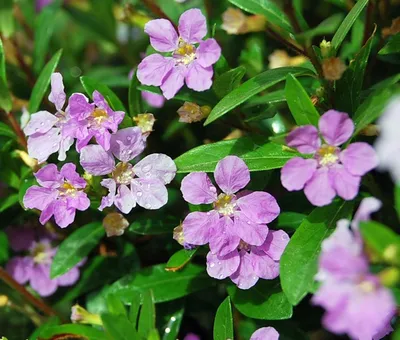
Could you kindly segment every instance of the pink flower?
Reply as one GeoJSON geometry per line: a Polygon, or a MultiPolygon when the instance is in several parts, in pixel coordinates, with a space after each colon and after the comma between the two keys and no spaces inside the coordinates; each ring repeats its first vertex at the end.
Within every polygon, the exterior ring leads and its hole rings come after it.
{"type": "Polygon", "coordinates": [[[209,89],[212,84],[213,70],[212,65],[216,63],[220,57],[221,53],[221,49],[215,39],[201,40],[207,35],[207,28],[206,19],[199,9],[190,9],[182,14],[179,21],[179,37],[172,24],[168,20],[162,19],[152,20],[145,25],[145,31],[150,37],[150,43],[156,50],[163,53],[168,52],[173,54],[169,57],[165,57],[160,54],[153,54],[147,57],[139,64],[138,68],[137,77],[142,84],[156,86],[160,86],[165,98],[169,99],[173,98],[182,87],[185,81],[188,87],[196,91],[203,91],[209,89]]]}
{"type": "Polygon", "coordinates": [[[51,4],[55,0],[36,0],[35,5],[35,9],[37,13],[41,12],[43,9],[45,7],[51,4]]]}
{"type": "Polygon", "coordinates": [[[109,190],[109,194],[103,198],[99,210],[115,205],[120,211],[126,214],[130,212],[137,204],[147,209],[158,209],[167,203],[168,195],[165,185],[171,182],[174,177],[176,172],[176,168],[175,164],[171,158],[163,154],[152,154],[146,157],[133,166],[130,161],[139,155],[145,149],[145,143],[142,137],[141,129],[137,127],[132,127],[120,130],[111,136],[110,145],[110,151],[105,151],[100,145],[88,145],[81,150],[80,161],[83,168],[89,173],[96,176],[111,174],[111,178],[103,179],[101,184],[109,190]],[[115,164],[114,156],[122,162],[115,164]]]}
{"type": "Polygon", "coordinates": [[[7,271],[18,283],[22,285],[29,282],[31,287],[41,296],[45,297],[53,294],[56,290],[58,286],[71,286],[78,280],[80,275],[78,267],[83,265],[83,261],[58,278],[50,279],[50,269],[53,258],[57,250],[52,244],[54,240],[48,232],[44,231],[37,232],[33,229],[28,227],[23,227],[17,228],[10,227],[6,230],[8,236],[11,248],[16,252],[26,252],[23,256],[19,255],[14,257],[9,260],[6,266],[7,271]]]}
{"type": "MultiPolygon", "coordinates": [[[[161,95],[147,91],[142,91],[141,94],[142,97],[148,104],[149,105],[155,108],[161,108],[164,106],[165,102],[165,98],[161,95]]],[[[135,69],[132,69],[129,73],[128,77],[130,80],[133,76],[135,69]]]]}
{"type": "MultiPolygon", "coordinates": [[[[202,172],[195,172],[188,175],[182,181],[181,189],[184,199],[191,204],[213,204],[213,209],[208,212],[194,212],[189,214],[183,222],[183,238],[185,243],[193,245],[203,245],[209,243],[211,252],[207,256],[208,272],[210,276],[220,279],[230,277],[240,288],[247,289],[256,283],[259,277],[266,278],[275,278],[278,274],[278,261],[281,254],[270,253],[272,243],[279,239],[278,235],[287,243],[289,237],[283,235],[283,231],[269,232],[267,225],[279,215],[280,209],[274,197],[265,192],[237,192],[250,182],[250,173],[248,168],[242,160],[235,156],[228,156],[219,162],[214,173],[214,177],[222,192],[218,195],[216,188],[206,174],[202,172]],[[261,263],[266,266],[261,269],[261,263]]],[[[282,248],[280,242],[278,247],[282,248]]]]}
{"type": "Polygon", "coordinates": [[[67,227],[74,221],[76,210],[84,211],[89,208],[90,202],[86,194],[83,190],[86,186],[86,182],[76,171],[76,166],[71,163],[66,163],[59,172],[56,165],[52,164],[47,165],[38,171],[35,176],[40,186],[33,186],[28,189],[23,199],[23,203],[26,208],[33,209],[37,209],[41,211],[39,222],[44,225],[54,214],[56,224],[63,228],[67,227]]]}
{"type": "Polygon", "coordinates": [[[55,106],[57,111],[54,115],[46,111],[40,111],[32,115],[30,120],[24,129],[24,133],[28,136],[28,152],[31,157],[37,159],[41,163],[45,162],[51,154],[59,152],[58,160],[62,161],[66,159],[66,153],[73,143],[74,139],[68,135],[65,126],[70,121],[69,106],[63,112],[66,96],[61,73],[53,73],[51,77],[51,92],[48,98],[55,106]]]}
{"type": "Polygon", "coordinates": [[[123,120],[125,113],[121,111],[113,111],[107,103],[103,96],[98,91],[94,91],[93,96],[94,103],[90,103],[87,97],[79,93],[75,93],[70,97],[69,102],[70,114],[72,118],[68,125],[68,134],[77,139],[77,150],[79,151],[89,143],[90,139],[95,138],[97,143],[101,145],[106,151],[110,148],[111,131],[113,133],[117,132],[118,126],[123,120]]]}
{"type": "Polygon", "coordinates": [[[396,305],[390,290],[381,285],[377,276],[373,275],[369,270],[368,260],[363,250],[363,243],[358,231],[358,225],[360,221],[369,220],[369,215],[379,209],[381,203],[374,198],[366,198],[362,202],[351,225],[352,230],[348,229],[351,221],[345,220],[338,221],[336,229],[332,235],[322,243],[322,249],[319,261],[319,271],[315,279],[321,282],[321,286],[312,299],[313,303],[327,309],[323,321],[324,327],[337,334],[347,333],[352,339],[379,339],[391,331],[390,322],[396,311],[396,305]]]}
{"type": "Polygon", "coordinates": [[[251,337],[250,340],[278,340],[279,338],[279,333],[272,327],[263,327],[254,332],[251,337]]]}
{"type": "Polygon", "coordinates": [[[354,123],[346,113],[330,110],[320,117],[319,124],[319,133],[316,127],[309,125],[300,127],[291,132],[287,138],[288,146],[295,147],[300,152],[306,154],[313,154],[313,158],[305,159],[296,157],[288,161],[282,169],[281,174],[282,185],[290,191],[304,190],[305,195],[314,206],[322,206],[330,204],[336,195],[346,200],[353,200],[358,193],[361,180],[361,177],[378,165],[378,160],[374,150],[369,144],[361,142],[351,143],[345,150],[341,150],[340,146],[348,141],[354,132],[354,123]],[[322,143],[318,133],[322,135],[324,142],[322,143]]]}

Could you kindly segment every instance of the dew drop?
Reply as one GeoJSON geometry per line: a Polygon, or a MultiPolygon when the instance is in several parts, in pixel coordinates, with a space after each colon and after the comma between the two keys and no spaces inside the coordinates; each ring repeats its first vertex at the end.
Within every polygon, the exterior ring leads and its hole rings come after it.
{"type": "Polygon", "coordinates": [[[145,207],[146,209],[150,209],[151,207],[151,205],[150,204],[146,204],[145,207]]]}
{"type": "Polygon", "coordinates": [[[44,126],[44,122],[41,122],[40,125],[43,126],[44,126]]]}
{"type": "Polygon", "coordinates": [[[130,142],[132,138],[129,136],[125,138],[127,139],[126,140],[129,142],[130,142]]]}
{"type": "Polygon", "coordinates": [[[214,264],[216,263],[212,262],[209,264],[210,268],[212,268],[216,265],[214,264]]]}
{"type": "Polygon", "coordinates": [[[142,171],[146,173],[150,171],[152,169],[152,165],[148,164],[149,165],[146,165],[142,167],[142,171]]]}
{"type": "Polygon", "coordinates": [[[221,274],[217,277],[220,279],[224,278],[223,277],[223,275],[221,274]]]}
{"type": "Polygon", "coordinates": [[[209,212],[208,211],[207,216],[210,216],[212,214],[209,212]]]}
{"type": "Polygon", "coordinates": [[[35,128],[34,130],[36,133],[39,129],[40,128],[35,128]]]}
{"type": "Polygon", "coordinates": [[[215,192],[216,192],[216,188],[214,186],[210,186],[209,189],[210,191],[215,192]]]}
{"type": "Polygon", "coordinates": [[[290,239],[289,238],[287,234],[283,234],[281,238],[282,238],[282,240],[286,241],[286,240],[290,239]]]}
{"type": "Polygon", "coordinates": [[[148,178],[151,176],[150,172],[148,172],[144,175],[148,178]]]}
{"type": "Polygon", "coordinates": [[[247,225],[248,223],[250,226],[251,222],[252,221],[247,221],[247,225]]]}
{"type": "Polygon", "coordinates": [[[140,197],[142,196],[142,192],[138,191],[140,192],[137,192],[137,196],[140,197]]]}
{"type": "Polygon", "coordinates": [[[172,316],[171,319],[171,321],[176,321],[176,317],[172,316]]]}

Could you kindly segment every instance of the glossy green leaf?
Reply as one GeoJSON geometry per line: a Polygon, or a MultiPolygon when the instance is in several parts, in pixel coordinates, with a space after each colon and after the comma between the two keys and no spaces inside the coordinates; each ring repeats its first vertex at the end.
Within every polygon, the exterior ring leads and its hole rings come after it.
{"type": "Polygon", "coordinates": [[[340,13],[338,13],[331,16],[323,21],[317,26],[311,29],[296,35],[297,40],[310,40],[314,38],[315,36],[319,36],[328,35],[334,33],[341,23],[342,23],[344,15],[340,13]]]}
{"type": "Polygon", "coordinates": [[[293,312],[292,307],[279,284],[276,280],[270,281],[260,280],[257,285],[248,290],[242,290],[233,285],[228,287],[228,292],[234,305],[239,311],[239,312],[248,317],[256,319],[269,320],[278,320],[289,319],[292,315],[293,312]]]}
{"type": "Polygon", "coordinates": [[[234,140],[223,141],[215,143],[203,145],[195,148],[174,159],[178,169],[178,173],[186,173],[196,171],[213,172],[218,162],[225,157],[229,155],[235,155],[243,159],[251,171],[262,171],[280,168],[290,159],[296,156],[298,152],[290,151],[280,145],[272,143],[268,143],[261,145],[249,138],[241,138],[234,140]]]}
{"type": "Polygon", "coordinates": [[[43,69],[39,76],[33,89],[31,95],[29,102],[28,110],[30,114],[37,112],[44,97],[49,87],[50,82],[52,73],[54,72],[58,64],[62,54],[62,50],[59,50],[51,59],[46,65],[43,69]]]}
{"type": "Polygon", "coordinates": [[[123,277],[112,285],[109,292],[115,294],[120,297],[123,302],[127,304],[131,302],[133,294],[142,293],[150,289],[154,292],[154,300],[156,303],[174,300],[200,290],[208,287],[214,284],[214,280],[211,279],[205,271],[203,266],[189,264],[180,271],[174,272],[165,271],[165,264],[161,264],[150,267],[147,267],[133,274],[123,277]]]}
{"type": "Polygon", "coordinates": [[[119,298],[111,294],[110,294],[106,296],[106,299],[107,309],[110,314],[117,315],[127,316],[127,313],[124,305],[119,298]]]}
{"type": "Polygon", "coordinates": [[[6,70],[6,61],[3,44],[2,40],[0,38],[0,78],[2,78],[3,79],[5,83],[7,83],[6,70]]]}
{"type": "Polygon", "coordinates": [[[50,272],[51,278],[57,277],[67,272],[77,264],[85,257],[89,254],[89,253],[98,243],[100,239],[104,236],[105,232],[101,222],[93,222],[77,229],[64,240],[59,247],[52,263],[50,272]]]}
{"type": "Polygon", "coordinates": [[[281,228],[297,229],[305,219],[307,215],[301,213],[293,212],[282,212],[278,217],[278,227],[281,228]]]}
{"type": "Polygon", "coordinates": [[[13,0],[2,0],[0,3],[0,33],[6,37],[7,38],[8,38],[14,33],[15,27],[15,23],[14,21],[15,17],[13,13],[13,0]]]}
{"type": "Polygon", "coordinates": [[[311,74],[310,69],[299,67],[283,67],[280,68],[269,70],[262,73],[247,81],[227,95],[214,107],[204,125],[207,125],[221,117],[257,94],[269,88],[286,79],[286,77],[290,72],[294,75],[300,75],[311,74]]]}
{"type": "Polygon", "coordinates": [[[50,318],[46,320],[46,322],[41,325],[33,332],[29,338],[29,340],[36,340],[38,339],[40,334],[47,332],[48,329],[55,326],[60,325],[60,321],[58,317],[54,316],[55,317],[50,317],[50,318]]]}
{"type": "Polygon", "coordinates": [[[277,6],[276,3],[270,0],[227,0],[231,3],[235,5],[243,10],[253,14],[257,14],[265,16],[269,22],[281,28],[286,31],[290,32],[292,31],[292,27],[289,20],[282,9],[277,6]]]}
{"type": "Polygon", "coordinates": [[[81,325],[77,324],[65,324],[63,325],[52,326],[44,329],[40,334],[40,338],[48,339],[56,335],[64,334],[62,335],[70,334],[79,335],[87,338],[91,340],[110,340],[103,331],[97,329],[90,326],[81,325]]]}
{"type": "Polygon", "coordinates": [[[320,116],[318,112],[312,102],[309,96],[299,81],[291,74],[289,74],[286,79],[286,84],[285,89],[286,99],[291,112],[295,120],[297,125],[313,125],[317,127],[320,116]]]}
{"type": "Polygon", "coordinates": [[[8,260],[9,256],[9,243],[8,238],[5,232],[4,231],[0,231],[0,264],[2,264],[6,262],[8,260]]]}
{"type": "Polygon", "coordinates": [[[12,99],[7,85],[3,79],[1,77],[0,79],[0,109],[2,109],[7,113],[11,111],[12,107],[12,99]]]}
{"type": "Polygon", "coordinates": [[[101,315],[101,317],[106,333],[110,336],[112,340],[127,340],[138,339],[136,330],[134,326],[125,316],[109,314],[110,313],[106,313],[101,315]]]}
{"type": "Polygon", "coordinates": [[[293,8],[294,10],[294,14],[299,24],[301,30],[304,31],[305,31],[309,30],[309,26],[305,19],[303,15],[303,0],[293,0],[292,3],[293,8]]]}
{"type": "Polygon", "coordinates": [[[276,90],[278,91],[271,92],[261,96],[255,97],[254,97],[248,101],[243,105],[243,109],[245,109],[262,105],[269,104],[277,104],[281,103],[286,102],[285,90],[276,90]]]}
{"type": "Polygon", "coordinates": [[[182,269],[185,265],[189,263],[192,258],[196,253],[199,248],[195,248],[190,250],[182,249],[177,252],[171,256],[166,265],[166,270],[169,271],[176,271],[182,269]]]}
{"type": "Polygon", "coordinates": [[[369,0],[359,0],[354,6],[345,18],[340,26],[336,32],[331,42],[333,47],[335,51],[337,51],[348,33],[356,20],[363,10],[367,4],[368,4],[369,0]]]}
{"type": "Polygon", "coordinates": [[[219,98],[221,98],[225,96],[240,85],[240,83],[246,72],[246,67],[240,66],[227,72],[216,78],[213,84],[213,89],[219,98]]]}
{"type": "Polygon", "coordinates": [[[149,334],[155,327],[156,317],[156,313],[153,294],[151,290],[142,293],[142,306],[140,312],[138,323],[138,332],[142,337],[147,338],[149,334]]]}
{"type": "Polygon", "coordinates": [[[221,340],[234,339],[233,317],[232,313],[232,309],[230,297],[227,297],[221,304],[218,308],[216,313],[213,330],[214,340],[221,340]]]}
{"type": "Polygon", "coordinates": [[[16,137],[16,136],[12,129],[7,125],[1,122],[0,123],[0,136],[4,136],[15,139],[16,137]]]}
{"type": "Polygon", "coordinates": [[[394,190],[395,206],[397,213],[400,219],[400,183],[397,183],[394,190]]]}
{"type": "Polygon", "coordinates": [[[143,112],[142,107],[142,100],[141,91],[137,89],[140,83],[136,75],[136,71],[135,71],[132,76],[130,83],[129,90],[129,113],[131,117],[134,117],[143,112]]]}
{"type": "Polygon", "coordinates": [[[384,47],[380,50],[378,54],[381,55],[385,55],[396,54],[400,53],[400,33],[397,33],[397,34],[391,37],[384,47]]]}
{"type": "Polygon", "coordinates": [[[314,277],[317,271],[317,263],[322,241],[330,235],[334,231],[337,221],[343,218],[349,218],[353,208],[353,204],[339,201],[325,207],[315,208],[312,212],[302,223],[291,238],[281,258],[280,265],[280,275],[282,287],[284,292],[291,304],[297,305],[312,288],[314,281],[314,277]]]}
{"type": "Polygon", "coordinates": [[[137,217],[129,227],[129,231],[139,234],[144,235],[155,235],[159,234],[172,233],[173,229],[178,226],[180,222],[179,218],[157,214],[151,213],[153,214],[148,214],[137,217]]]}
{"type": "Polygon", "coordinates": [[[2,198],[0,198],[0,213],[4,211],[9,208],[18,203],[19,199],[19,197],[18,193],[15,193],[2,198]]]}
{"type": "Polygon", "coordinates": [[[141,295],[138,291],[138,293],[132,293],[132,298],[130,304],[129,315],[129,319],[132,324],[136,326],[138,319],[139,312],[141,305],[141,295]]]}
{"type": "Polygon", "coordinates": [[[178,336],[180,328],[184,313],[184,309],[180,308],[175,312],[171,315],[165,327],[164,328],[164,332],[162,338],[162,340],[176,340],[178,336]]]}

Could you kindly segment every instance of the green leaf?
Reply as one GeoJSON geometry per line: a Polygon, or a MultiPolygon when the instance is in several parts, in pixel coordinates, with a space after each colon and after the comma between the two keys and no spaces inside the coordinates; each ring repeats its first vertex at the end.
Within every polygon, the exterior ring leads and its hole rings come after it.
{"type": "Polygon", "coordinates": [[[221,98],[225,96],[239,86],[242,79],[246,73],[246,67],[240,66],[227,72],[222,74],[221,76],[217,77],[213,84],[213,89],[217,96],[221,98]]]}
{"type": "Polygon", "coordinates": [[[177,252],[171,256],[166,265],[166,270],[169,271],[173,271],[173,272],[181,269],[186,265],[188,264],[199,248],[195,248],[190,250],[182,249],[177,252]]]}
{"type": "Polygon", "coordinates": [[[154,297],[156,303],[174,300],[213,285],[214,281],[210,278],[204,270],[203,266],[189,264],[180,271],[176,272],[169,272],[165,271],[165,264],[161,264],[150,267],[147,267],[134,274],[127,275],[111,285],[109,293],[117,294],[125,304],[130,304],[133,294],[142,293],[150,289],[153,291],[154,297]]]}
{"type": "Polygon", "coordinates": [[[51,76],[54,72],[58,64],[62,54],[62,50],[59,50],[51,59],[46,65],[43,69],[38,78],[34,87],[29,101],[28,110],[30,114],[37,112],[48,88],[50,83],[51,76]]]}
{"type": "Polygon", "coordinates": [[[71,234],[61,243],[53,260],[51,267],[50,275],[52,279],[64,274],[74,267],[77,264],[97,245],[100,239],[104,236],[105,232],[101,222],[94,222],[79,228],[71,234]]]}
{"type": "Polygon", "coordinates": [[[0,123],[0,136],[3,136],[15,139],[16,137],[16,136],[12,129],[7,125],[1,122],[0,123]]]}
{"type": "Polygon", "coordinates": [[[281,228],[297,229],[305,219],[307,215],[301,213],[293,212],[282,212],[278,217],[278,227],[281,228]]]}
{"type": "Polygon", "coordinates": [[[136,70],[132,76],[130,83],[129,90],[129,112],[131,117],[134,117],[143,112],[142,107],[142,100],[141,91],[137,89],[140,83],[137,78],[136,74],[136,70]]]}
{"type": "Polygon", "coordinates": [[[46,320],[46,322],[37,328],[36,329],[31,335],[29,338],[29,340],[36,340],[38,339],[40,334],[47,332],[48,329],[55,326],[60,324],[60,321],[58,317],[54,316],[55,317],[50,317],[50,318],[46,320]]]}
{"type": "Polygon", "coordinates": [[[302,223],[291,238],[281,258],[280,265],[280,275],[282,287],[284,292],[291,304],[296,305],[300,302],[307,293],[311,291],[314,281],[314,277],[317,271],[317,262],[322,241],[330,235],[334,230],[337,221],[343,218],[349,218],[353,208],[353,203],[343,202],[335,202],[328,206],[316,208],[311,213],[302,223]]]}
{"type": "Polygon", "coordinates": [[[296,35],[297,40],[310,40],[314,38],[315,36],[328,35],[334,33],[342,22],[344,17],[342,13],[338,13],[331,16],[323,21],[317,26],[316,27],[296,35]]]}
{"type": "Polygon", "coordinates": [[[276,90],[278,91],[271,92],[266,94],[262,96],[255,97],[246,102],[243,106],[243,109],[251,108],[254,107],[267,104],[277,104],[281,103],[286,102],[285,90],[276,90]]]}
{"type": "Polygon", "coordinates": [[[8,238],[5,232],[1,231],[0,232],[0,264],[2,264],[6,262],[8,260],[9,256],[9,245],[8,238]]]}
{"type": "Polygon", "coordinates": [[[124,305],[121,301],[120,299],[119,299],[115,296],[111,294],[110,294],[106,296],[106,298],[107,308],[109,313],[114,315],[118,315],[127,316],[126,310],[124,305]]]}
{"type": "Polygon", "coordinates": [[[52,326],[42,330],[40,334],[40,338],[48,339],[56,335],[62,334],[64,335],[68,334],[72,334],[81,336],[86,337],[91,340],[109,340],[109,339],[104,332],[89,326],[87,326],[76,324],[66,324],[62,325],[52,326]]]}
{"type": "Polygon", "coordinates": [[[141,304],[141,294],[139,293],[134,294],[133,292],[130,306],[129,315],[129,319],[132,324],[136,326],[136,325],[138,321],[138,317],[141,304]]]}
{"type": "Polygon", "coordinates": [[[317,127],[320,116],[318,112],[311,101],[309,96],[299,81],[291,74],[288,74],[286,80],[285,92],[288,105],[297,125],[313,125],[317,127]]]}
{"type": "Polygon", "coordinates": [[[33,61],[33,68],[36,73],[39,73],[43,66],[45,62],[45,58],[49,48],[49,43],[54,30],[58,21],[56,17],[58,11],[61,5],[61,1],[57,0],[47,6],[45,6],[37,17],[35,23],[34,38],[33,61]]]}
{"type": "Polygon", "coordinates": [[[183,317],[184,313],[184,309],[180,308],[175,312],[171,315],[165,327],[163,328],[165,329],[164,333],[162,337],[162,340],[175,340],[177,339],[180,327],[183,317]]]}
{"type": "Polygon", "coordinates": [[[129,322],[129,320],[124,316],[105,313],[101,315],[102,322],[106,333],[110,335],[112,340],[128,340],[137,339],[137,333],[135,328],[133,324],[129,322]]]}
{"type": "Polygon", "coordinates": [[[214,340],[225,340],[234,338],[233,319],[232,313],[232,309],[230,297],[227,297],[221,304],[218,308],[216,314],[214,324],[214,340]]]}
{"type": "Polygon", "coordinates": [[[400,53],[400,33],[395,34],[397,35],[392,36],[386,44],[378,53],[380,55],[385,55],[396,54],[400,53]]]}
{"type": "Polygon", "coordinates": [[[372,35],[351,63],[349,67],[345,72],[340,80],[336,82],[336,95],[335,102],[337,102],[337,108],[342,111],[351,113],[356,112],[360,102],[360,96],[363,84],[365,72],[371,50],[374,35],[372,35]]]}
{"type": "Polygon", "coordinates": [[[129,228],[129,231],[139,234],[144,235],[155,235],[159,234],[172,233],[173,229],[179,225],[180,221],[179,219],[175,217],[157,214],[151,213],[153,214],[146,214],[136,218],[129,228]]]}
{"type": "Polygon", "coordinates": [[[272,143],[267,143],[261,146],[253,140],[245,137],[234,140],[223,141],[211,144],[202,145],[187,152],[175,159],[176,164],[178,169],[178,173],[186,173],[196,171],[213,172],[218,162],[225,157],[229,155],[235,155],[243,159],[251,171],[263,171],[281,168],[288,160],[296,156],[297,152],[288,151],[283,146],[272,143]]]}
{"type": "Polygon", "coordinates": [[[14,33],[15,27],[13,9],[13,0],[2,0],[0,3],[0,33],[1,33],[7,38],[8,38],[14,33]]]}
{"type": "Polygon", "coordinates": [[[227,0],[243,10],[253,14],[257,14],[265,16],[270,23],[279,27],[288,32],[292,32],[292,27],[289,20],[282,9],[277,6],[274,1],[266,0],[227,0]]]}
{"type": "Polygon", "coordinates": [[[207,125],[221,117],[257,94],[271,87],[284,80],[288,74],[299,75],[311,74],[310,69],[299,67],[284,67],[266,71],[254,77],[247,81],[227,95],[214,107],[204,125],[207,125]]]}
{"type": "Polygon", "coordinates": [[[363,10],[366,5],[368,4],[369,0],[359,0],[354,6],[345,18],[340,26],[336,32],[331,42],[332,46],[335,51],[337,51],[348,33],[356,20],[363,10]]]}
{"type": "Polygon", "coordinates": [[[18,193],[16,193],[11,195],[10,195],[3,198],[0,198],[0,213],[11,207],[17,203],[18,203],[19,199],[19,197],[18,193]]]}
{"type": "Polygon", "coordinates": [[[275,280],[269,281],[260,280],[255,287],[248,290],[242,290],[233,285],[228,287],[228,292],[235,307],[245,316],[256,319],[269,320],[278,320],[289,319],[292,315],[293,312],[292,307],[282,290],[279,283],[275,280]]]}
{"type": "Polygon", "coordinates": [[[3,44],[2,40],[0,38],[0,78],[2,78],[3,79],[5,83],[7,83],[6,70],[6,61],[3,44]]]}
{"type": "Polygon", "coordinates": [[[395,200],[394,198],[395,203],[395,207],[398,215],[400,219],[400,183],[397,183],[395,187],[394,192],[395,200]]]}
{"type": "Polygon", "coordinates": [[[359,107],[354,115],[353,120],[356,127],[354,136],[363,129],[369,124],[375,121],[383,112],[390,100],[396,93],[400,93],[400,89],[396,84],[390,87],[377,90],[371,93],[368,97],[359,107]]]}
{"type": "Polygon", "coordinates": [[[12,107],[12,99],[7,85],[3,79],[1,77],[0,79],[0,109],[3,109],[7,113],[11,111],[12,107]]]}
{"type": "Polygon", "coordinates": [[[142,294],[143,302],[140,312],[138,324],[138,331],[141,336],[147,338],[150,332],[155,329],[156,315],[154,300],[153,294],[150,289],[142,294]]]}

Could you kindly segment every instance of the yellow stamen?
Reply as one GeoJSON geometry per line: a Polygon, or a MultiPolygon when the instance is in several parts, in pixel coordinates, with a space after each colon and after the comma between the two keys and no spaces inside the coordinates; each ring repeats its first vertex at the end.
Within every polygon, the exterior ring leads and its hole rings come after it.
{"type": "Polygon", "coordinates": [[[107,119],[108,117],[108,115],[106,111],[102,109],[98,109],[98,108],[92,112],[92,116],[96,122],[100,123],[107,119]]]}

